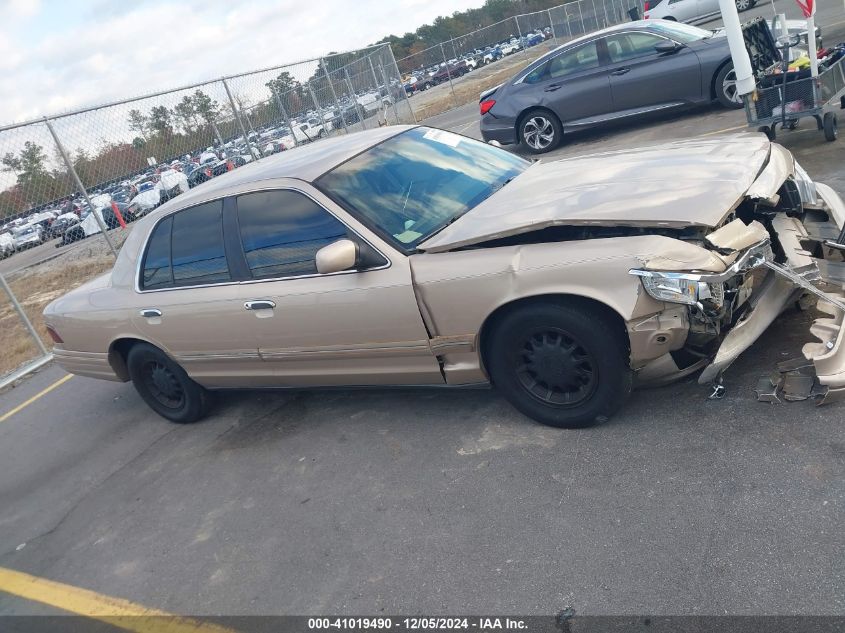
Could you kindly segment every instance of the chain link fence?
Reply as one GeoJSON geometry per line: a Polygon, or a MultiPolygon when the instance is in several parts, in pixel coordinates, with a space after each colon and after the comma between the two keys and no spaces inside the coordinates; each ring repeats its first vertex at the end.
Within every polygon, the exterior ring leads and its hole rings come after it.
{"type": "Polygon", "coordinates": [[[0,128],[0,350],[0,386],[49,361],[50,336],[40,316],[47,303],[94,276],[108,271],[123,240],[136,220],[173,197],[244,164],[321,139],[385,125],[416,122],[391,50],[387,44],[255,71],[0,128]]]}
{"type": "Polygon", "coordinates": [[[419,119],[426,118],[465,104],[477,97],[479,93],[504,81],[529,62],[570,40],[609,26],[640,18],[644,9],[644,0],[577,0],[545,10],[514,16],[463,35],[449,39],[426,49],[397,60],[398,70],[410,95],[415,115],[419,119]]]}

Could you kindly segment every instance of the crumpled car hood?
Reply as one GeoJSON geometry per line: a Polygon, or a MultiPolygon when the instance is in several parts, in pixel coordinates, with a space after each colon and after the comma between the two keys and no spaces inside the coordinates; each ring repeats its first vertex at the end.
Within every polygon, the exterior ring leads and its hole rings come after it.
{"type": "Polygon", "coordinates": [[[663,227],[718,226],[743,198],[769,156],[772,145],[762,134],[745,134],[693,139],[633,149],[608,152],[536,164],[446,228],[421,244],[420,249],[429,252],[439,252],[557,225],[633,226],[663,227]]]}

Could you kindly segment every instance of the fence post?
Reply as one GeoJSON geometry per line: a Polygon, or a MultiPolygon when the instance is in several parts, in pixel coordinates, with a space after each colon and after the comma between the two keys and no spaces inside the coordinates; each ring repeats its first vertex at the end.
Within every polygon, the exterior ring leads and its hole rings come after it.
{"type": "Polygon", "coordinates": [[[447,75],[450,86],[453,101],[456,107],[458,106],[457,99],[455,95],[454,86],[452,82],[451,74],[448,63],[446,59],[444,48],[442,43],[440,43],[441,54],[447,71],[447,75]]]}
{"type": "Polygon", "coordinates": [[[284,106],[280,96],[276,90],[272,90],[273,94],[276,99],[277,104],[279,108],[281,115],[290,131],[292,137],[294,142],[295,147],[299,145],[295,135],[291,121],[284,106]]]}
{"type": "Polygon", "coordinates": [[[45,356],[49,355],[49,352],[20,304],[8,284],[4,276],[0,272],[0,283],[8,296],[14,308],[17,312],[29,333],[33,338],[42,354],[45,356]]]}
{"type": "Polygon", "coordinates": [[[217,138],[221,148],[224,146],[224,141],[220,132],[213,118],[209,117],[211,125],[217,138]]]}
{"type": "Polygon", "coordinates": [[[312,87],[310,80],[306,82],[307,89],[310,95],[316,112],[319,114],[320,106],[312,87]]]}
{"type": "Polygon", "coordinates": [[[556,29],[555,28],[552,17],[551,11],[549,8],[547,11],[549,19],[550,26],[552,33],[552,37],[555,42],[557,41],[556,29]]]}
{"type": "Polygon", "coordinates": [[[245,127],[230,89],[224,77],[221,80],[223,84],[232,108],[234,118],[235,118],[242,132],[244,140],[250,152],[250,155],[257,161],[260,157],[256,153],[250,141],[245,127]]]}
{"type": "MultiPolygon", "coordinates": [[[[408,108],[411,113],[414,123],[417,123],[417,121],[413,107],[410,101],[407,93],[404,88],[404,85],[401,85],[401,91],[404,99],[407,104],[408,108]]],[[[401,84],[402,75],[399,70],[397,62],[391,48],[389,44],[386,47],[394,68],[401,84]]]]}
{"type": "MultiPolygon", "coordinates": [[[[396,123],[399,124],[400,122],[394,99],[393,98],[390,93],[389,82],[384,66],[383,61],[379,59],[379,66],[382,76],[385,88],[387,92],[387,96],[390,96],[391,105],[396,123]]],[[[379,88],[379,99],[383,106],[381,91],[379,88]]],[[[386,121],[386,114],[385,116],[385,123],[386,121]]]]}
{"type": "Polygon", "coordinates": [[[77,173],[65,149],[59,139],[49,119],[44,116],[44,121],[52,136],[58,150],[80,192],[83,196],[91,210],[112,253],[115,258],[117,257],[117,251],[109,235],[104,221],[98,209],[95,209],[91,202],[87,191],[77,173]]]}
{"type": "Polygon", "coordinates": [[[349,95],[355,105],[356,111],[359,117],[359,121],[361,125],[361,129],[364,129],[364,115],[362,107],[357,98],[347,67],[345,65],[343,69],[346,81],[350,95],[349,95]]]}
{"type": "Polygon", "coordinates": [[[334,88],[327,68],[325,64],[325,58],[320,58],[318,64],[322,67],[336,106],[341,117],[344,129],[347,134],[349,132],[345,117],[342,110],[334,88]]]}
{"type": "Polygon", "coordinates": [[[522,46],[522,41],[521,43],[522,35],[519,23],[519,17],[518,15],[513,19],[515,19],[518,35],[518,37],[520,41],[520,45],[522,46]]]}
{"type": "Polygon", "coordinates": [[[581,34],[585,34],[587,33],[582,10],[581,4],[583,0],[579,0],[578,3],[579,14],[581,21],[582,27],[581,34]]]}

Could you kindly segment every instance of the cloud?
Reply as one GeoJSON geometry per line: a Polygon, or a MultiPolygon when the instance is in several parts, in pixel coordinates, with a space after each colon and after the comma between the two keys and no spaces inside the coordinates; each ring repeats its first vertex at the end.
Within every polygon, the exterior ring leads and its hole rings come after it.
{"type": "MultiPolygon", "coordinates": [[[[201,4],[165,2],[122,3],[100,0],[76,1],[72,11],[43,11],[37,0],[7,0],[0,5],[2,12],[29,26],[16,34],[15,29],[5,29],[0,40],[0,122],[18,121],[56,112],[140,95],[245,71],[311,58],[328,52],[360,48],[390,33],[401,34],[441,15],[481,4],[482,0],[363,0],[353,3],[343,0],[304,4],[295,0],[282,0],[270,3],[262,0],[206,0],[201,4]]],[[[307,76],[314,64],[292,69],[307,76]]]]}

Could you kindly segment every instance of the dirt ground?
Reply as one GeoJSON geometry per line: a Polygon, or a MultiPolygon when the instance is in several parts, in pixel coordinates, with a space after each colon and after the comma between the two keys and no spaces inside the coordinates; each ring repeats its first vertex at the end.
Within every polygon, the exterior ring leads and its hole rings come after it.
{"type": "MultiPolygon", "coordinates": [[[[48,349],[53,345],[43,323],[42,310],[54,299],[96,277],[111,270],[114,260],[102,236],[90,238],[81,243],[77,247],[54,258],[10,275],[6,280],[48,349]]],[[[9,298],[3,295],[0,306],[0,376],[39,356],[37,345],[24,327],[9,298]]],[[[114,230],[109,234],[118,246],[122,244],[129,231],[114,230]]]]}

